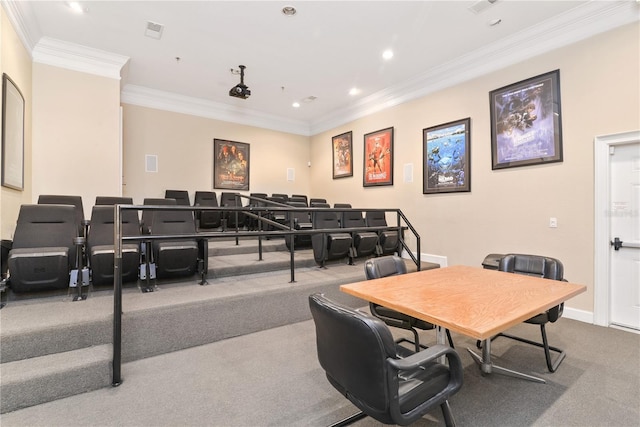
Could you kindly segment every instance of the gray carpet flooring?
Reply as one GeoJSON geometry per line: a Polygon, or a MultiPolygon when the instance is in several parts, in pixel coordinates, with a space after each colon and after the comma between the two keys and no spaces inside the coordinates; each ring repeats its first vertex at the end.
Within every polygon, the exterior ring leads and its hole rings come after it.
{"type": "MultiPolygon", "coordinates": [[[[124,382],[120,387],[103,389],[4,414],[0,418],[2,427],[23,426],[318,426],[330,424],[355,412],[355,408],[329,385],[316,359],[314,326],[312,320],[293,324],[224,340],[214,343],[127,363],[122,367],[124,382]]],[[[640,335],[616,329],[599,327],[567,319],[561,319],[548,328],[550,342],[567,350],[567,357],[555,374],[547,373],[542,350],[504,338],[494,341],[493,347],[494,363],[546,378],[546,385],[493,374],[483,377],[465,349],[475,347],[475,341],[457,334],[452,334],[464,366],[464,387],[450,402],[456,421],[462,426],[640,426],[640,335]]],[[[536,326],[522,324],[510,332],[535,339],[540,332],[536,326]]],[[[436,410],[417,422],[417,426],[443,425],[440,411],[436,410]]],[[[430,331],[420,334],[425,343],[435,342],[435,334],[430,331]]],[[[367,417],[355,426],[378,426],[377,422],[367,417]]]]}

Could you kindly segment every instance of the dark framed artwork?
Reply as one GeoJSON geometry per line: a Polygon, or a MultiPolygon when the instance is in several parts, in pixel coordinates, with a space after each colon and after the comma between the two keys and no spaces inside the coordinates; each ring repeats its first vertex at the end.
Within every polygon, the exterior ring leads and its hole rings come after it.
{"type": "Polygon", "coordinates": [[[332,140],[333,179],[348,177],[353,176],[353,159],[352,155],[353,151],[352,140],[352,132],[350,131],[333,137],[332,140]]]}
{"type": "Polygon", "coordinates": [[[392,127],[369,133],[364,135],[364,154],[363,177],[363,187],[376,186],[393,185],[393,150],[394,128],[392,127]]]}
{"type": "Polygon", "coordinates": [[[559,70],[546,73],[518,82],[490,92],[491,145],[492,157],[492,169],[498,169],[563,161],[562,140],[560,82],[559,70]]]}
{"type": "Polygon", "coordinates": [[[24,127],[25,105],[24,97],[17,86],[8,75],[3,74],[2,125],[2,152],[1,185],[10,188],[22,191],[24,187],[24,127]]]}
{"type": "Polygon", "coordinates": [[[470,153],[470,118],[463,119],[423,129],[423,194],[462,192],[471,192],[470,153]]]}
{"type": "Polygon", "coordinates": [[[213,187],[216,189],[227,189],[239,191],[245,190],[249,191],[250,165],[250,145],[246,143],[218,139],[214,139],[214,145],[213,174],[214,178],[213,187]]]}

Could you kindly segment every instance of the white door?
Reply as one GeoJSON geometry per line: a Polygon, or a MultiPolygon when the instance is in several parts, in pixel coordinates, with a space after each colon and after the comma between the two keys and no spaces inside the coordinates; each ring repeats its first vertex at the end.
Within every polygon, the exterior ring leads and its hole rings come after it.
{"type": "Polygon", "coordinates": [[[613,244],[610,251],[611,292],[610,307],[610,323],[640,330],[640,141],[633,144],[617,145],[611,148],[610,169],[611,173],[610,208],[610,234],[613,244]],[[623,243],[615,245],[616,239],[623,243]]]}

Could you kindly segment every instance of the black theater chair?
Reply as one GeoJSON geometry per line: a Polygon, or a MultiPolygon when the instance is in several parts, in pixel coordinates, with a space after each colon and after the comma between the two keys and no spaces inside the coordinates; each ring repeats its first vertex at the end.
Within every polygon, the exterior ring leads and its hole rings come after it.
{"type": "Polygon", "coordinates": [[[133,200],[131,197],[109,196],[96,196],[95,205],[114,205],[118,204],[129,205],[133,205],[133,200]]]}
{"type": "MultiPolygon", "coordinates": [[[[398,247],[399,243],[399,231],[389,230],[378,231],[379,241],[379,245],[377,251],[377,255],[391,255],[399,251],[398,247]]],[[[384,211],[368,211],[365,216],[365,222],[368,227],[387,227],[386,216],[384,211]]]]}
{"type": "Polygon", "coordinates": [[[79,236],[79,230],[78,217],[74,206],[67,205],[39,204],[37,205],[22,205],[20,209],[11,250],[8,257],[9,285],[14,292],[27,292],[63,289],[70,286],[70,274],[76,265],[78,249],[75,241],[79,236]]]}
{"type": "Polygon", "coordinates": [[[78,237],[86,237],[89,225],[89,221],[85,220],[83,205],[81,196],[69,195],[40,195],[37,204],[47,204],[70,205],[74,206],[75,209],[76,219],[79,229],[78,237]]]}
{"type": "Polygon", "coordinates": [[[385,424],[409,425],[440,406],[446,426],[456,425],[447,400],[461,389],[463,382],[463,370],[460,358],[454,349],[440,345],[415,353],[394,343],[391,333],[384,323],[375,317],[336,303],[319,294],[309,296],[309,305],[315,325],[318,360],[330,384],[362,411],[334,425],[347,425],[367,416],[385,424]],[[448,364],[439,363],[436,359],[445,356],[448,364]]]}
{"type": "MultiPolygon", "coordinates": [[[[89,266],[93,285],[114,285],[114,232],[115,228],[114,221],[114,207],[106,205],[97,205],[92,208],[91,225],[87,239],[87,248],[89,256],[89,266]]],[[[123,242],[122,249],[122,265],[120,269],[123,283],[137,280],[140,263],[140,244],[136,242],[123,242]]],[[[121,210],[121,231],[123,236],[140,236],[140,225],[137,211],[131,210],[121,210]]]]}
{"type": "MultiPolygon", "coordinates": [[[[156,265],[156,277],[160,279],[194,275],[199,267],[199,245],[195,237],[176,240],[153,240],[152,245],[153,260],[156,265]]],[[[159,210],[154,212],[153,218],[150,229],[150,234],[158,236],[181,234],[195,234],[196,230],[192,212],[185,210],[159,210]]]]}
{"type": "Polygon", "coordinates": [[[189,196],[188,191],[184,190],[165,190],[165,198],[171,199],[175,199],[177,205],[186,206],[191,206],[191,204],[189,196]]]}
{"type": "MultiPolygon", "coordinates": [[[[528,275],[553,280],[563,281],[563,264],[558,260],[554,258],[543,256],[523,254],[506,254],[499,261],[498,270],[505,272],[528,275]]],[[[525,323],[539,325],[542,339],[542,343],[504,333],[501,333],[491,338],[493,340],[501,336],[509,338],[525,343],[543,348],[545,355],[547,367],[550,372],[555,372],[560,364],[567,355],[564,351],[556,347],[550,346],[548,342],[545,326],[548,323],[554,323],[562,316],[564,303],[558,305],[525,321],[525,323]],[[552,359],[551,351],[559,353],[554,362],[552,359]]],[[[479,348],[481,343],[477,343],[479,348]]]]}
{"type": "MultiPolygon", "coordinates": [[[[404,339],[398,339],[398,343],[406,341],[414,344],[416,352],[421,350],[421,346],[417,329],[426,330],[434,330],[436,326],[430,323],[407,315],[394,310],[374,303],[370,303],[370,310],[373,315],[384,321],[387,325],[411,331],[414,336],[414,342],[404,339]]],[[[367,260],[364,267],[366,279],[369,280],[408,273],[407,268],[404,260],[397,256],[384,256],[367,260]]],[[[446,329],[447,338],[451,347],[454,347],[450,331],[446,329]]]]}
{"type": "MultiPolygon", "coordinates": [[[[378,235],[376,232],[368,231],[351,231],[352,239],[352,246],[350,250],[350,258],[366,257],[374,254],[378,244],[378,235]]],[[[342,228],[365,228],[366,224],[361,211],[353,210],[342,212],[340,224],[342,228]]]]}
{"type": "MultiPolygon", "coordinates": [[[[245,217],[242,212],[223,212],[223,221],[228,228],[240,228],[244,225],[245,217]]],[[[241,199],[235,196],[239,194],[235,192],[222,192],[220,200],[220,206],[225,207],[233,208],[234,207],[242,207],[243,205],[241,199]]]]}
{"type": "MultiPolygon", "coordinates": [[[[295,230],[309,230],[313,229],[310,212],[306,210],[307,206],[304,202],[296,202],[290,200],[287,204],[298,209],[286,212],[285,224],[289,226],[291,223],[292,218],[293,220],[293,226],[295,230]]],[[[294,249],[307,248],[311,245],[311,235],[299,234],[301,235],[289,236],[286,237],[285,242],[288,249],[291,250],[291,240],[293,236],[294,249]]]]}
{"type": "Polygon", "coordinates": [[[337,213],[332,211],[317,211],[312,213],[312,222],[314,230],[327,229],[332,229],[334,230],[323,233],[312,234],[312,245],[315,261],[323,268],[326,261],[344,258],[348,256],[352,241],[351,235],[348,233],[337,231],[340,227],[338,219],[337,213]]]}
{"type": "MultiPolygon", "coordinates": [[[[209,211],[196,211],[196,219],[198,222],[199,228],[205,229],[218,228],[221,224],[221,212],[219,211],[207,210],[209,211]]],[[[209,191],[195,191],[194,206],[213,207],[219,207],[216,193],[209,191]]]]}

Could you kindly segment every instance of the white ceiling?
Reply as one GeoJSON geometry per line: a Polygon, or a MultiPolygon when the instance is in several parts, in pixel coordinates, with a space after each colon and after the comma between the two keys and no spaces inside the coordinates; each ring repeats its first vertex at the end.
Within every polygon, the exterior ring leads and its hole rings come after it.
{"type": "Polygon", "coordinates": [[[636,1],[528,1],[498,0],[492,4],[488,1],[95,1],[80,1],[87,13],[74,15],[65,1],[3,1],[3,5],[23,41],[33,53],[34,61],[56,63],[74,69],[73,63],[93,61],[118,67],[126,62],[122,70],[122,101],[308,135],[315,134],[370,113],[426,94],[638,19],[640,7],[636,1]],[[247,100],[229,97],[228,90],[239,82],[239,76],[230,72],[241,64],[246,66],[245,82],[253,93],[247,100]],[[144,36],[148,21],[164,25],[161,40],[144,36]],[[294,5],[298,13],[291,18],[280,12],[285,5],[294,5]],[[380,57],[385,49],[393,49],[394,57],[387,62],[380,57]],[[477,14],[468,8],[478,4],[487,8],[477,14]],[[362,92],[354,97],[347,93],[355,86],[362,92]],[[492,19],[501,19],[501,24],[492,27],[488,24],[492,19]],[[308,103],[302,101],[311,95],[318,98],[308,103]],[[292,108],[293,101],[301,102],[301,108],[292,108]]]}

